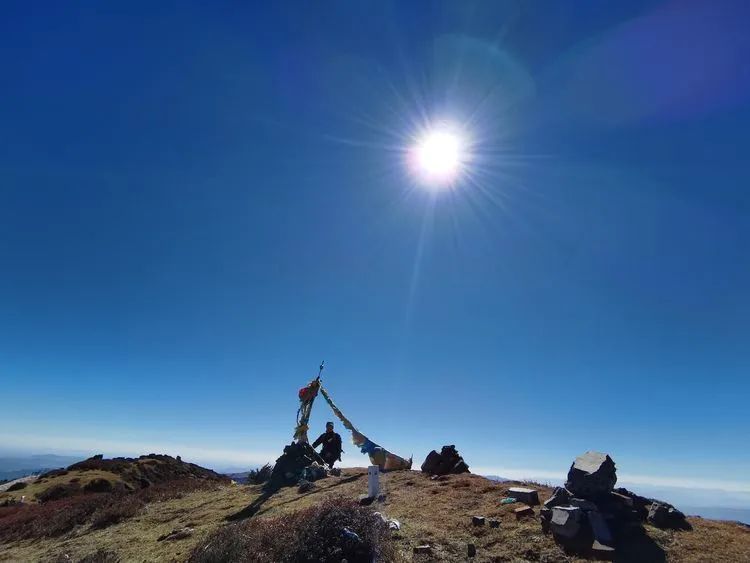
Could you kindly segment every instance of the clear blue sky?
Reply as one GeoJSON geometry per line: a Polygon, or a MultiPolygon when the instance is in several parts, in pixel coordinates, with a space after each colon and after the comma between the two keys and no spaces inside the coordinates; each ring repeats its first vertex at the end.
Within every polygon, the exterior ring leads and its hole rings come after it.
{"type": "MultiPolygon", "coordinates": [[[[472,467],[500,471],[564,473],[574,456],[590,448],[611,452],[622,473],[682,483],[710,478],[750,489],[749,409],[750,331],[750,104],[750,40],[744,27],[750,12],[746,2],[346,2],[28,4],[6,5],[0,28],[0,376],[0,445],[31,449],[128,451],[152,446],[237,465],[276,456],[293,433],[297,391],[326,359],[325,383],[346,414],[376,442],[420,462],[428,450],[454,442],[472,467]],[[475,152],[470,180],[438,194],[415,185],[402,159],[416,123],[442,119],[462,124],[475,152]]],[[[332,416],[321,401],[311,421],[316,429],[332,416]]],[[[366,463],[349,445],[348,463],[366,463]]]]}

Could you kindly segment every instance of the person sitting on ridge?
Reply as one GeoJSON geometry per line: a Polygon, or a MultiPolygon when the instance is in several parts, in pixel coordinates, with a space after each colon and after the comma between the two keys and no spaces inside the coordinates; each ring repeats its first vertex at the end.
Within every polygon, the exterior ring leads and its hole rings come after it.
{"type": "Polygon", "coordinates": [[[322,443],[321,456],[331,469],[335,462],[341,460],[342,446],[341,436],[338,433],[334,432],[334,426],[333,422],[326,422],[326,432],[322,434],[313,442],[312,447],[315,448],[322,443]]]}

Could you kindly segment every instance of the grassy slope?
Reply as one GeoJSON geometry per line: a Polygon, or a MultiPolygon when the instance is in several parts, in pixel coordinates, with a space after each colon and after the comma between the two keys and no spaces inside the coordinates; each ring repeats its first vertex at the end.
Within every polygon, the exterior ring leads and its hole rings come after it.
{"type": "MultiPolygon", "coordinates": [[[[498,503],[512,483],[495,483],[474,475],[452,476],[443,481],[433,481],[418,472],[398,472],[385,475],[383,483],[388,499],[375,509],[401,521],[402,529],[395,537],[407,561],[412,559],[411,550],[414,545],[429,543],[435,548],[432,560],[466,560],[467,543],[472,542],[478,547],[476,561],[578,561],[567,557],[551,538],[541,533],[538,517],[517,521],[512,513],[514,505],[502,506],[498,503]],[[501,519],[500,529],[473,528],[469,519],[476,514],[501,519]]],[[[195,545],[201,545],[208,534],[223,523],[223,518],[242,509],[259,496],[259,488],[252,486],[226,485],[215,491],[196,492],[181,498],[149,505],[143,513],[130,520],[103,530],[80,529],[62,538],[0,546],[0,560],[31,561],[51,559],[67,553],[74,561],[103,547],[119,554],[124,561],[182,561],[195,545]],[[195,534],[190,538],[174,542],[157,542],[159,536],[182,526],[195,527],[195,534]]],[[[696,519],[690,519],[695,529],[689,532],[664,531],[646,526],[647,535],[638,546],[630,546],[631,553],[621,550],[621,560],[639,561],[656,560],[665,552],[667,561],[685,562],[722,561],[750,561],[750,529],[737,524],[696,519]]],[[[267,501],[255,517],[261,518],[297,509],[317,502],[326,495],[356,496],[366,491],[366,472],[362,469],[344,470],[341,478],[329,478],[318,482],[316,490],[301,495],[293,488],[284,489],[267,501]]],[[[546,499],[549,489],[540,487],[540,498],[546,499]]]]}
{"type": "Polygon", "coordinates": [[[121,478],[117,475],[111,472],[94,470],[82,472],[78,471],[72,471],[64,475],[43,479],[40,481],[36,479],[29,482],[26,487],[20,490],[0,493],[0,502],[9,499],[20,500],[22,496],[25,496],[27,501],[36,501],[36,495],[55,485],[66,485],[75,481],[79,483],[82,487],[94,479],[98,478],[102,478],[114,483],[120,482],[121,478]]]}
{"type": "MultiPolygon", "coordinates": [[[[65,485],[76,482],[82,487],[94,479],[105,479],[114,485],[124,485],[136,489],[140,487],[138,479],[150,477],[154,479],[154,473],[161,473],[164,480],[181,477],[190,472],[189,466],[173,459],[167,461],[151,458],[141,458],[123,461],[119,468],[112,467],[108,468],[106,464],[113,460],[103,460],[101,468],[78,470],[80,469],[67,469],[64,475],[46,476],[29,480],[25,488],[15,491],[0,491],[0,502],[10,499],[19,500],[25,495],[27,502],[36,502],[38,494],[54,486],[65,485]],[[176,470],[182,470],[184,474],[178,474],[176,470]]],[[[196,466],[192,466],[197,468],[196,474],[208,471],[196,466]]]]}

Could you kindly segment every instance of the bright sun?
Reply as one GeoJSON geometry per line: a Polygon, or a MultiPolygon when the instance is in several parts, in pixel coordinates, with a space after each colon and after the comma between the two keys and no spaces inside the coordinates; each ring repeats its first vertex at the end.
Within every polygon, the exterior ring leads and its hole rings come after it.
{"type": "Polygon", "coordinates": [[[417,142],[411,151],[412,165],[421,181],[430,187],[445,187],[453,183],[458,177],[462,169],[466,156],[461,137],[446,129],[438,129],[426,133],[417,142]]]}

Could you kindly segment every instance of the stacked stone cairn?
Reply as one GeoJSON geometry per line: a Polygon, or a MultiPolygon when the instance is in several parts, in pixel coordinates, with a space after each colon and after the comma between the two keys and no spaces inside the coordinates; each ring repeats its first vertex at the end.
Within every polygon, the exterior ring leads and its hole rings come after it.
{"type": "Polygon", "coordinates": [[[440,454],[434,450],[430,452],[421,467],[422,472],[432,475],[438,475],[459,474],[469,472],[469,468],[463,459],[456,450],[455,445],[447,445],[442,447],[440,454]]]}
{"type": "Polygon", "coordinates": [[[557,542],[570,552],[602,558],[614,558],[617,540],[642,531],[642,524],[646,521],[657,527],[679,529],[689,529],[690,525],[685,519],[684,514],[667,503],[639,496],[623,488],[614,489],[617,480],[615,463],[609,455],[590,451],[576,458],[569,471],[565,487],[556,488],[541,510],[541,523],[545,533],[551,532],[557,542]]]}
{"type": "Polygon", "coordinates": [[[271,476],[267,484],[267,488],[276,489],[283,486],[299,484],[303,480],[311,483],[316,480],[327,476],[326,465],[324,461],[320,456],[308,443],[300,442],[294,442],[284,448],[283,454],[276,461],[271,476]]]}

